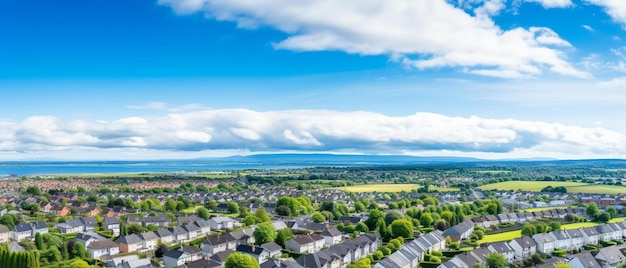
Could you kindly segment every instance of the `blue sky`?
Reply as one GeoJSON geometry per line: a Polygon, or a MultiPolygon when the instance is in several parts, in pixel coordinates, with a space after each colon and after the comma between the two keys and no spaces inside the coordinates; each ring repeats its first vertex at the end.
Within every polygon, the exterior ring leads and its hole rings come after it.
{"type": "Polygon", "coordinates": [[[58,158],[71,159],[111,159],[182,158],[275,152],[316,152],[472,156],[487,158],[534,157],[577,158],[625,157],[626,153],[626,43],[626,2],[619,0],[508,0],[340,1],[236,0],[108,0],[80,1],[10,0],[0,3],[0,143],[0,159],[58,158]]]}

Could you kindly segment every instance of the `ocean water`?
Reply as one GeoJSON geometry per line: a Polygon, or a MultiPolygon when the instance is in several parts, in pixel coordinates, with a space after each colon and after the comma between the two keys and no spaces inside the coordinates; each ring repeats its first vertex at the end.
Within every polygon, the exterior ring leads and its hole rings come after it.
{"type": "Polygon", "coordinates": [[[34,175],[83,174],[112,173],[137,173],[168,172],[183,172],[216,171],[243,170],[252,169],[290,169],[312,167],[315,165],[305,164],[301,164],[239,163],[201,162],[173,161],[151,161],[149,162],[8,162],[0,163],[0,177],[13,175],[17,176],[34,175]]]}

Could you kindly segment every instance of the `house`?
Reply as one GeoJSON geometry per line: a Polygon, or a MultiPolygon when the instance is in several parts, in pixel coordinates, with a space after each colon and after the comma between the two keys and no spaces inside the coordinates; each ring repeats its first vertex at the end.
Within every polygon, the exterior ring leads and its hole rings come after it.
{"type": "Polygon", "coordinates": [[[179,227],[186,231],[187,235],[187,240],[190,241],[201,237],[202,235],[201,230],[197,225],[193,224],[186,224],[179,227]]]}
{"type": "Polygon", "coordinates": [[[203,252],[209,255],[213,255],[225,251],[230,250],[234,250],[239,242],[231,234],[225,234],[227,235],[222,235],[208,238],[201,244],[201,248],[203,252]]]}
{"type": "Polygon", "coordinates": [[[572,249],[571,248],[571,239],[566,231],[562,230],[556,230],[558,231],[553,231],[548,234],[554,238],[555,242],[555,249],[568,250],[572,249]]]}
{"type": "Polygon", "coordinates": [[[230,249],[225,251],[219,252],[211,256],[210,257],[209,259],[213,261],[222,265],[225,263],[228,257],[229,256],[236,251],[230,249]]]}
{"type": "Polygon", "coordinates": [[[159,215],[161,216],[146,216],[144,219],[144,223],[146,226],[151,224],[160,227],[167,227],[170,222],[170,219],[167,217],[163,215],[159,215]]]}
{"type": "Polygon", "coordinates": [[[158,240],[158,236],[152,231],[148,231],[148,232],[141,233],[137,235],[143,242],[142,247],[142,249],[149,250],[156,249],[158,240]]]}
{"type": "Polygon", "coordinates": [[[87,246],[87,248],[90,252],[91,258],[95,259],[104,256],[120,254],[120,249],[118,244],[108,239],[103,239],[105,240],[100,240],[92,242],[87,246]]]}
{"type": "Polygon", "coordinates": [[[242,253],[247,254],[255,258],[259,264],[264,262],[268,260],[271,256],[269,251],[262,247],[247,245],[239,245],[236,247],[236,251],[242,253]]]}
{"type": "Polygon", "coordinates": [[[567,233],[571,240],[570,243],[570,249],[579,249],[583,247],[584,243],[584,236],[582,232],[580,230],[576,229],[572,229],[570,230],[566,230],[567,233]]]}
{"type": "Polygon", "coordinates": [[[608,246],[610,247],[600,248],[595,257],[599,264],[604,268],[609,267],[613,268],[622,263],[626,263],[626,257],[622,254],[617,246],[608,246]]]}
{"type": "Polygon", "coordinates": [[[513,262],[515,258],[516,252],[507,242],[497,242],[490,244],[487,248],[492,252],[498,253],[502,255],[507,259],[509,263],[513,262]]]}
{"type": "Polygon", "coordinates": [[[143,246],[144,241],[138,236],[135,234],[130,234],[132,235],[123,236],[114,241],[119,244],[120,249],[120,253],[124,253],[133,252],[140,250],[143,246]]]}
{"type": "Polygon", "coordinates": [[[285,247],[290,250],[300,253],[314,253],[319,251],[323,246],[325,242],[324,238],[318,235],[322,239],[316,240],[309,235],[301,235],[289,240],[285,243],[285,247]]]}
{"type": "Polygon", "coordinates": [[[577,254],[567,263],[573,268],[602,268],[602,267],[592,255],[588,252],[584,252],[584,253],[577,254]]]}
{"type": "Polygon", "coordinates": [[[66,234],[71,233],[75,233],[82,232],[85,228],[81,220],[79,219],[69,219],[64,223],[60,223],[56,225],[56,226],[60,233],[66,234]]]}
{"type": "Polygon", "coordinates": [[[227,213],[229,212],[229,205],[226,203],[221,203],[217,204],[216,208],[216,212],[227,213]]]}
{"type": "Polygon", "coordinates": [[[280,257],[282,254],[282,247],[276,243],[274,242],[270,242],[262,244],[260,246],[269,252],[269,257],[271,258],[276,257],[280,257]]]}
{"type": "Polygon", "coordinates": [[[551,254],[554,251],[556,242],[555,238],[548,234],[544,233],[538,233],[533,235],[533,239],[537,244],[537,251],[540,252],[547,254],[551,254]]]}
{"type": "Polygon", "coordinates": [[[94,232],[86,232],[82,233],[78,233],[76,236],[76,241],[81,243],[87,246],[92,242],[106,239],[106,238],[94,232]]]}
{"type": "Polygon", "coordinates": [[[445,237],[450,237],[450,239],[454,242],[456,242],[470,238],[471,235],[474,230],[474,225],[472,221],[468,219],[444,231],[442,234],[445,237]]]}
{"type": "Polygon", "coordinates": [[[586,227],[580,229],[582,233],[583,237],[583,244],[585,245],[589,244],[598,245],[599,237],[599,233],[595,227],[586,227]]]}
{"type": "Polygon", "coordinates": [[[216,216],[218,217],[213,217],[209,219],[209,224],[211,229],[216,230],[231,230],[235,228],[240,226],[240,224],[232,218],[220,216],[216,216]]]}
{"type": "Polygon", "coordinates": [[[234,232],[232,232],[229,234],[237,240],[237,244],[244,245],[254,244],[255,240],[253,235],[254,229],[255,228],[248,228],[234,232]]]}
{"type": "Polygon", "coordinates": [[[353,225],[359,224],[358,223],[363,221],[363,218],[354,216],[348,216],[342,215],[344,216],[340,216],[339,221],[339,222],[343,223],[348,222],[353,225]]]}
{"type": "Polygon", "coordinates": [[[162,228],[155,231],[154,232],[155,235],[160,239],[162,243],[166,244],[170,244],[174,242],[174,237],[172,233],[168,229],[162,228]]]}
{"type": "Polygon", "coordinates": [[[182,246],[181,248],[173,250],[166,252],[163,256],[163,261],[166,267],[178,267],[187,263],[202,259],[202,251],[194,247],[182,246]]]}
{"type": "Polygon", "coordinates": [[[513,239],[509,244],[514,251],[514,255],[515,259],[519,261],[528,258],[537,251],[537,244],[531,237],[527,236],[523,236],[518,238],[513,239]]]}
{"type": "Polygon", "coordinates": [[[327,228],[321,233],[320,234],[325,240],[325,247],[329,247],[333,245],[341,243],[342,239],[342,234],[337,228],[333,227],[331,228],[327,228]]]}
{"type": "Polygon", "coordinates": [[[209,221],[202,219],[192,222],[200,229],[201,236],[205,236],[210,234],[211,233],[211,229],[209,221]]]}
{"type": "Polygon", "coordinates": [[[120,223],[118,218],[116,217],[107,217],[103,219],[103,229],[105,230],[109,230],[113,231],[113,235],[115,236],[119,236],[120,230],[120,223]]]}
{"type": "Polygon", "coordinates": [[[260,268],[305,268],[305,266],[303,266],[296,262],[293,258],[288,258],[290,259],[283,259],[279,260],[275,259],[271,259],[268,261],[260,265],[260,268]]]}
{"type": "Polygon", "coordinates": [[[188,233],[186,230],[179,226],[175,226],[175,227],[168,228],[168,231],[172,232],[173,242],[178,243],[187,242],[188,237],[188,233]]]}
{"type": "Polygon", "coordinates": [[[607,224],[606,224],[595,226],[599,234],[599,241],[603,241],[607,242],[611,240],[617,239],[621,239],[622,235],[621,230],[614,230],[611,226],[607,224]]]}
{"type": "Polygon", "coordinates": [[[3,225],[0,225],[0,243],[8,242],[10,238],[10,231],[7,226],[3,225]]]}
{"type": "Polygon", "coordinates": [[[33,235],[33,226],[31,226],[31,224],[26,223],[24,224],[19,224],[15,225],[13,229],[11,231],[10,235],[12,240],[20,241],[25,239],[29,239],[33,238],[32,233],[33,235]]]}

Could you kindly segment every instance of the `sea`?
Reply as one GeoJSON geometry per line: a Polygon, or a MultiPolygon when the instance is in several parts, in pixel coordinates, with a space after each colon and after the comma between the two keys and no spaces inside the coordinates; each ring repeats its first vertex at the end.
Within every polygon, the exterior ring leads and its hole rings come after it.
{"type": "Polygon", "coordinates": [[[122,173],[157,173],[170,172],[174,173],[193,172],[224,171],[270,169],[297,169],[318,166],[313,164],[250,163],[228,163],[196,161],[115,161],[93,162],[37,162],[0,162],[0,178],[5,177],[13,177],[37,175],[83,174],[122,173]]]}

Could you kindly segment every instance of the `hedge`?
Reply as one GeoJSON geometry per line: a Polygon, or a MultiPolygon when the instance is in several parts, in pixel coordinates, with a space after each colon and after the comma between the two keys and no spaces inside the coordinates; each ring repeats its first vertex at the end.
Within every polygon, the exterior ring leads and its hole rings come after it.
{"type": "Polygon", "coordinates": [[[432,262],[428,261],[421,261],[423,262],[419,262],[419,267],[422,268],[437,268],[441,263],[432,262]]]}

